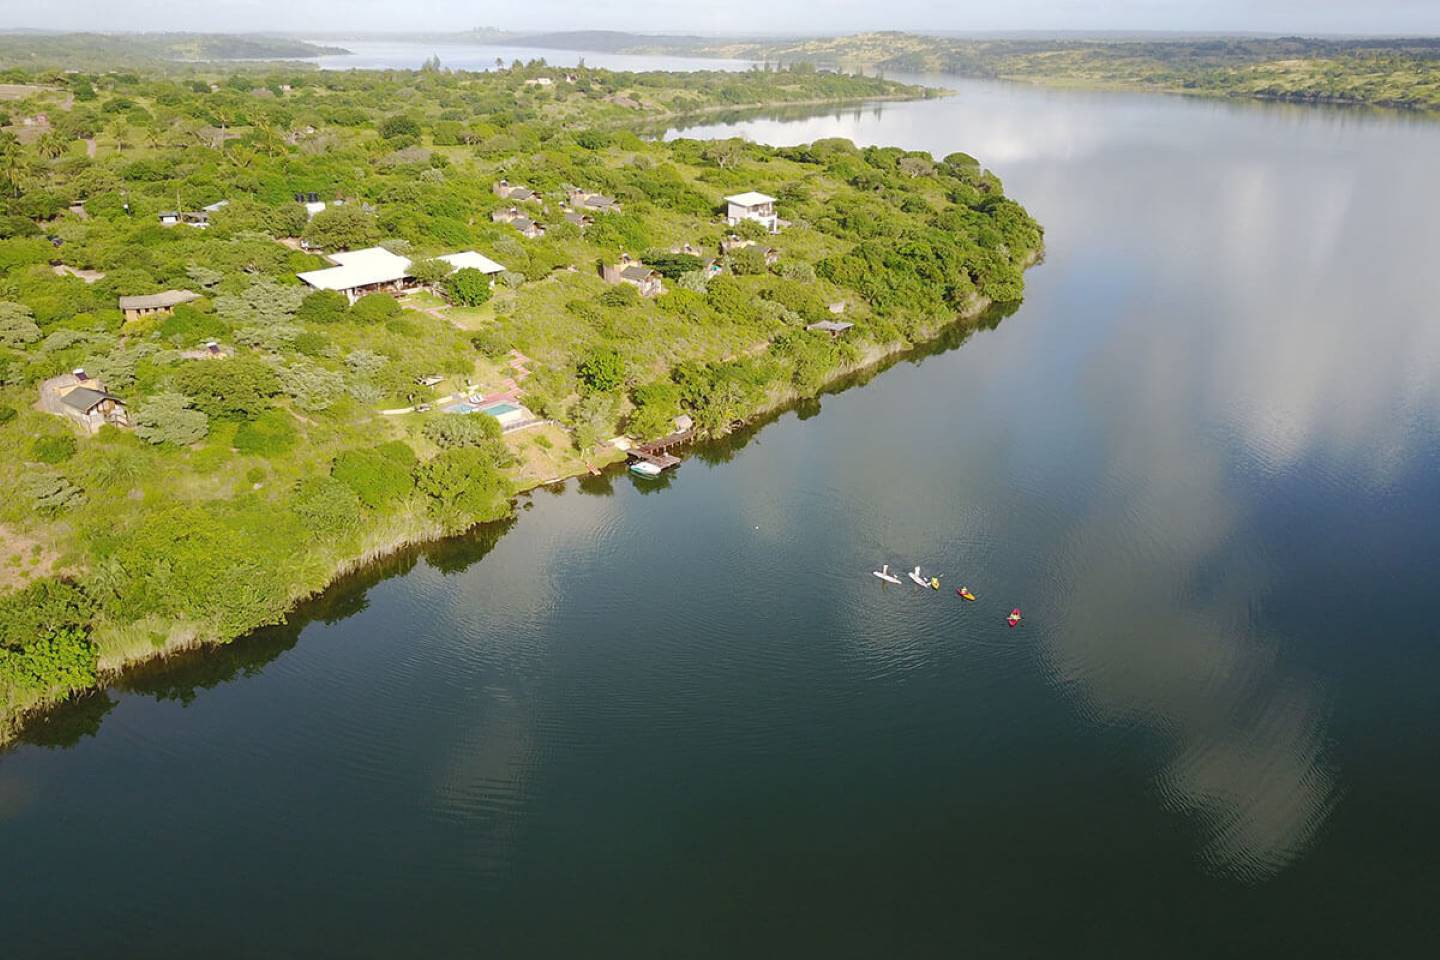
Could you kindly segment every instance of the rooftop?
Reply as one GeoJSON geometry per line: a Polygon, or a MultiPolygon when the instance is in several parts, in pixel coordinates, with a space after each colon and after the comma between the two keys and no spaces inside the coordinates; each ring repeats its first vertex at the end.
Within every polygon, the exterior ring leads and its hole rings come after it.
{"type": "Polygon", "coordinates": [[[123,310],[154,309],[166,308],[200,299],[199,295],[189,290],[170,290],[155,294],[131,296],[122,296],[118,298],[119,307],[123,310]]]}
{"type": "Polygon", "coordinates": [[[102,401],[109,400],[121,402],[119,398],[112,395],[107,392],[86,387],[77,387],[64,395],[60,400],[64,405],[87,413],[102,401]]]}
{"type": "MultiPolygon", "coordinates": [[[[358,250],[335,253],[328,257],[338,266],[297,274],[302,281],[318,289],[343,291],[360,287],[396,282],[409,277],[410,259],[392,253],[379,246],[358,250]]],[[[456,269],[473,268],[487,274],[499,273],[504,270],[503,266],[474,251],[464,251],[437,257],[456,269]]]]}
{"type": "Polygon", "coordinates": [[[728,196],[724,198],[727,202],[742,206],[751,207],[775,202],[775,198],[755,191],[750,191],[744,193],[728,196]]]}

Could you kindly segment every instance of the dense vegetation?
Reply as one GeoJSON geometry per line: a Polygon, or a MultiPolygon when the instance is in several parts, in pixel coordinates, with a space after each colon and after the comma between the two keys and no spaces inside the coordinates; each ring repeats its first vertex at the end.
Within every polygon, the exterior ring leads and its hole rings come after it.
{"type": "MultiPolygon", "coordinates": [[[[666,52],[700,56],[724,56],[784,63],[801,62],[908,72],[941,72],[973,77],[1004,78],[1046,83],[1117,86],[1203,94],[1440,110],[1440,40],[1429,38],[1380,38],[1332,39],[1247,37],[1161,40],[1022,40],[941,38],[892,31],[819,39],[757,42],[753,40],[718,41],[695,38],[656,38],[607,34],[594,37],[596,45],[631,52],[666,52]]],[[[582,41],[585,35],[563,35],[568,42],[582,41]]],[[[543,46],[544,39],[530,38],[527,42],[543,46]]]]}
{"type": "Polygon", "coordinates": [[[187,34],[183,33],[135,34],[46,33],[35,31],[21,31],[13,33],[0,33],[0,64],[33,68],[132,69],[141,64],[153,69],[172,61],[288,59],[347,53],[344,49],[275,36],[253,36],[229,34],[187,34]]]}
{"type": "Polygon", "coordinates": [[[987,302],[1019,299],[1023,270],[1041,251],[1041,230],[974,159],[826,141],[782,150],[742,142],[644,141],[622,122],[670,110],[733,104],[770,94],[781,101],[902,94],[907,87],[804,70],[746,74],[653,75],[551,70],[537,63],[479,75],[447,72],[253,73],[194,79],[159,73],[8,75],[18,90],[0,144],[0,439],[12,453],[0,468],[0,717],[94,684],[98,672],[191,642],[222,641],[271,622],[350,564],[406,543],[508,515],[513,492],[618,458],[609,438],[663,436],[683,412],[711,435],[979,311],[987,302]],[[328,265],[306,246],[335,250],[380,243],[411,258],[420,289],[357,299],[303,287],[295,273],[328,265]],[[93,436],[37,406],[40,384],[79,366],[127,403],[130,427],[104,426],[93,436]],[[772,193],[788,226],[776,237],[747,222],[736,232],[757,242],[720,256],[722,196],[750,189],[772,193]],[[503,435],[495,418],[444,412],[443,396],[489,394],[518,377],[523,403],[551,423],[503,435]],[[543,203],[528,207],[550,231],[532,240],[490,216],[509,204],[491,190],[500,176],[538,191],[543,203]],[[666,293],[650,300],[598,276],[624,252],[645,258],[665,275],[666,293]],[[582,229],[559,215],[566,183],[605,193],[621,204],[582,229]],[[180,287],[201,295],[171,311],[125,320],[116,298],[180,287]],[[471,269],[451,273],[431,257],[473,248],[507,267],[493,285],[471,269]],[[158,213],[224,202],[206,228],[161,225],[158,213]],[[855,327],[839,340],[806,327],[839,312],[855,327]],[[310,218],[295,195],[347,200],[310,218]],[[429,399],[437,409],[396,414],[429,399]]]}

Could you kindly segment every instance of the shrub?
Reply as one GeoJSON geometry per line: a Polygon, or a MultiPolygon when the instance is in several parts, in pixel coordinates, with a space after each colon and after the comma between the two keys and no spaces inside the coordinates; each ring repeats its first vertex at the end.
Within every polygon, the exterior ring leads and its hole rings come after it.
{"type": "Polygon", "coordinates": [[[445,286],[448,298],[454,303],[464,306],[479,306],[489,300],[491,293],[489,278],[477,269],[468,267],[457,270],[447,278],[445,286]]]}
{"type": "Polygon", "coordinates": [[[94,603],[78,586],[54,579],[45,579],[0,598],[0,706],[12,706],[18,698],[48,692],[65,692],[92,686],[96,679],[97,653],[89,634],[89,623],[94,613],[94,603]]]}
{"type": "Polygon", "coordinates": [[[327,251],[359,248],[374,245],[380,238],[381,232],[374,216],[355,204],[326,208],[310,220],[303,233],[304,240],[327,251]]]}
{"type": "Polygon", "coordinates": [[[135,432],[137,436],[153,444],[189,445],[197,442],[205,437],[208,431],[208,418],[203,412],[193,409],[191,400],[182,394],[167,392],[153,396],[141,405],[134,419],[135,432]]]}
{"type": "Polygon", "coordinates": [[[450,448],[466,446],[483,446],[490,442],[499,440],[502,435],[500,424],[495,418],[484,414],[442,414],[426,422],[423,431],[424,436],[442,448],[450,448]]]}
{"type": "Polygon", "coordinates": [[[419,137],[421,131],[419,125],[415,119],[402,114],[385,118],[379,125],[379,134],[386,139],[394,139],[404,137],[419,137]]]}
{"type": "Polygon", "coordinates": [[[303,323],[325,324],[344,321],[349,311],[349,304],[345,295],[336,291],[320,290],[308,295],[301,303],[295,315],[296,320],[303,323]]]}
{"type": "Polygon", "coordinates": [[[0,345],[11,347],[21,347],[35,342],[41,338],[41,330],[34,320],[34,313],[28,306],[8,301],[0,301],[0,345]]]}
{"type": "Polygon", "coordinates": [[[372,293],[358,299],[350,309],[351,319],[356,322],[369,324],[382,323],[398,315],[402,309],[394,298],[384,293],[372,293]]]}
{"type": "Polygon", "coordinates": [[[319,412],[330,408],[346,391],[342,374],[302,359],[280,373],[281,387],[293,400],[296,407],[306,412],[319,412]]]}
{"type": "Polygon", "coordinates": [[[616,350],[608,348],[599,348],[591,351],[577,366],[577,375],[584,386],[593,392],[609,392],[619,388],[623,384],[625,373],[624,362],[616,350]]]}
{"type": "Polygon", "coordinates": [[[763,248],[757,245],[744,247],[733,250],[728,257],[731,269],[736,275],[760,275],[766,273],[768,269],[763,248]]]}
{"type": "Polygon", "coordinates": [[[26,491],[36,509],[42,513],[55,514],[84,503],[86,499],[84,491],[64,476],[51,471],[41,471],[28,476],[26,482],[26,491]]]}
{"type": "Polygon", "coordinates": [[[15,408],[7,405],[0,405],[0,424],[8,423],[17,417],[17,412],[15,408]]]}
{"type": "Polygon", "coordinates": [[[638,289],[629,283],[620,283],[607,288],[597,298],[603,307],[622,308],[632,307],[638,304],[640,300],[640,295],[638,289]]]}
{"type": "Polygon", "coordinates": [[[47,435],[38,437],[33,442],[31,448],[31,455],[36,461],[47,464],[55,464],[63,462],[73,457],[77,449],[77,442],[74,436],[68,435],[47,435]]]}
{"type": "Polygon", "coordinates": [[[372,509],[380,509],[389,504],[407,497],[414,488],[412,473],[416,460],[413,451],[401,441],[393,441],[376,447],[344,451],[334,459],[331,476],[354,491],[361,503],[372,509]]]}
{"type": "Polygon", "coordinates": [[[325,535],[339,535],[357,527],[360,501],[354,490],[343,482],[328,476],[320,476],[300,481],[291,502],[291,508],[309,530],[325,535]]]}
{"type": "Polygon", "coordinates": [[[272,409],[266,411],[255,419],[242,422],[236,431],[233,443],[235,449],[242,454],[270,457],[289,451],[297,439],[297,432],[291,416],[283,410],[272,409]]]}

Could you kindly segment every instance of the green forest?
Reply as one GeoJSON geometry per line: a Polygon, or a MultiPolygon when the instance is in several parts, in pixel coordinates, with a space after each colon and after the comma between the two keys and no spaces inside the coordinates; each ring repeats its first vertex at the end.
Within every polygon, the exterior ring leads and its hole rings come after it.
{"type": "Polygon", "coordinates": [[[927,96],[919,88],[805,68],[734,73],[617,73],[528,63],[483,72],[256,69],[227,74],[9,69],[0,78],[0,437],[8,450],[0,476],[0,740],[28,709],[94,686],[109,672],[168,650],[229,640],[273,622],[345,571],[397,548],[510,515],[514,493],[623,459],[612,438],[660,438],[688,415],[701,435],[715,435],[1023,293],[1023,270],[1041,255],[1042,230],[976,159],[825,141],[782,150],[738,141],[655,141],[636,132],[660,116],[751,105],[927,96]],[[382,291],[315,289],[298,278],[358,249],[409,262],[407,278],[382,291]],[[774,198],[779,232],[747,219],[727,226],[725,196],[757,191],[774,198]],[[511,430],[464,400],[505,395],[535,418],[511,430]],[[655,288],[606,277],[624,263],[642,264],[655,288]],[[437,256],[473,251],[499,269],[456,268],[437,256]],[[85,413],[56,400],[84,396],[97,405],[85,413]]]}

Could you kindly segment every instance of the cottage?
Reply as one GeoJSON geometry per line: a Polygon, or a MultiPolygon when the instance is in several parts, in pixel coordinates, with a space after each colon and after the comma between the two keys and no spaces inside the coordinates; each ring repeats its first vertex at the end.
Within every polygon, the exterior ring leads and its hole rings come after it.
{"type": "MultiPolygon", "coordinates": [[[[327,256],[336,266],[297,274],[300,280],[313,288],[342,292],[352,304],[361,296],[375,292],[400,292],[413,285],[410,272],[411,260],[378,246],[359,250],[334,253],[327,256]]],[[[435,258],[450,264],[453,269],[472,268],[492,276],[504,271],[505,267],[474,251],[464,251],[435,258]]]]}
{"type": "Polygon", "coordinates": [[[83,369],[52,378],[40,384],[40,409],[67,418],[93,436],[107,423],[122,427],[129,427],[128,413],[122,400],[106,391],[100,382],[88,377],[83,369]]]}
{"type": "Polygon", "coordinates": [[[622,254],[620,262],[614,265],[606,265],[602,267],[602,278],[610,284],[628,283],[636,287],[644,297],[654,297],[664,293],[662,278],[658,272],[626,254],[622,254]]]}
{"type": "Polygon", "coordinates": [[[170,314],[175,306],[200,299],[200,295],[187,289],[165,291],[157,294],[133,296],[122,296],[118,298],[119,308],[123,311],[126,322],[134,321],[153,314],[170,314]]]}
{"type": "Polygon", "coordinates": [[[539,77],[524,80],[524,85],[529,86],[547,87],[553,85],[553,80],[548,77],[539,77]]]}
{"type": "Polygon", "coordinates": [[[564,219],[573,224],[583,231],[587,227],[593,224],[594,220],[591,216],[571,210],[564,211],[564,219]]]}
{"type": "Polygon", "coordinates": [[[752,191],[724,198],[728,205],[726,223],[734,228],[743,220],[753,220],[762,224],[771,234],[779,231],[779,220],[774,208],[775,198],[752,191]]]}
{"type": "Polygon", "coordinates": [[[577,208],[601,213],[620,212],[621,207],[616,201],[602,194],[592,192],[573,187],[567,187],[567,198],[572,208],[577,208]]]}
{"type": "MultiPolygon", "coordinates": [[[[758,245],[756,241],[739,237],[732,234],[722,240],[720,246],[722,254],[732,253],[738,250],[754,247],[758,245]]],[[[763,252],[767,266],[772,266],[780,260],[780,253],[777,249],[770,247],[764,247],[763,252]]]]}
{"type": "Polygon", "coordinates": [[[171,226],[177,224],[180,219],[180,213],[177,211],[160,211],[157,215],[157,219],[162,226],[171,226]]]}
{"type": "Polygon", "coordinates": [[[515,202],[540,202],[541,198],[536,192],[522,185],[512,185],[505,179],[501,179],[492,188],[494,193],[502,198],[515,202]]]}
{"type": "Polygon", "coordinates": [[[531,220],[527,217],[521,216],[510,221],[511,226],[518,230],[521,234],[527,238],[533,239],[544,236],[545,232],[544,225],[531,220]]]}

